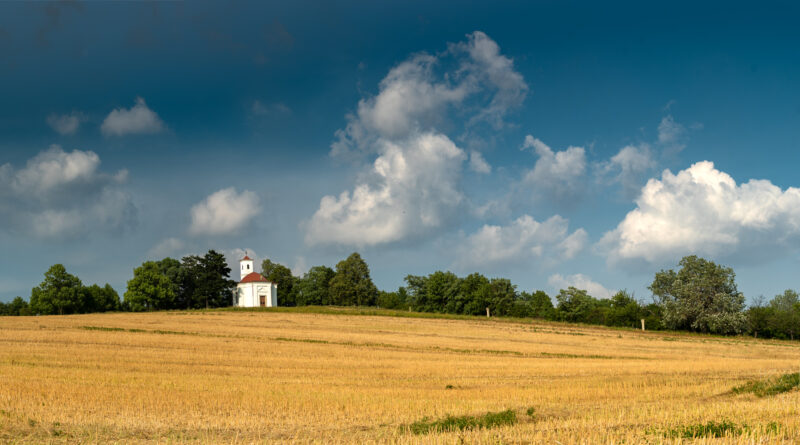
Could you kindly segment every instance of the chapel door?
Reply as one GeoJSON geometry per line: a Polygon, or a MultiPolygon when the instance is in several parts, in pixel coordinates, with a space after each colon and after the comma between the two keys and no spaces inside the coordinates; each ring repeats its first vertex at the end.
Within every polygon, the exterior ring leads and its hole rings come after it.
{"type": "Polygon", "coordinates": [[[266,307],[266,299],[265,301],[266,296],[265,295],[261,295],[260,298],[260,306],[262,307],[266,307]]]}

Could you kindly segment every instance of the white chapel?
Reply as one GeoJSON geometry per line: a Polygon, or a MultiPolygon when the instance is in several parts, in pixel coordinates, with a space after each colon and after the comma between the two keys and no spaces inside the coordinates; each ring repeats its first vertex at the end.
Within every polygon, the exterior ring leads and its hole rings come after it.
{"type": "Polygon", "coordinates": [[[259,273],[255,272],[254,267],[253,260],[246,255],[240,262],[240,281],[237,285],[233,298],[233,305],[239,307],[274,307],[278,306],[277,293],[277,284],[268,280],[259,273]]]}

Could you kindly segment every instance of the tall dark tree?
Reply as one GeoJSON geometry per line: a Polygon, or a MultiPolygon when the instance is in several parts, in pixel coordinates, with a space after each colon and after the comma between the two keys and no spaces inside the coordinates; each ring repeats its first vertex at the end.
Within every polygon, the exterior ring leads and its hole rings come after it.
{"type": "MultiPolygon", "coordinates": [[[[180,273],[174,275],[173,287],[178,293],[176,297],[178,307],[188,309],[196,309],[203,308],[205,304],[205,298],[198,288],[198,284],[204,275],[203,258],[196,255],[189,255],[182,258],[180,265],[180,273]]],[[[166,268],[160,266],[162,271],[166,268]]]]}
{"type": "Polygon", "coordinates": [[[202,296],[205,308],[230,306],[232,301],[232,293],[236,283],[229,278],[231,270],[227,264],[224,255],[213,250],[209,250],[201,261],[201,272],[199,278],[195,283],[195,294],[202,296]]]}
{"type": "Polygon", "coordinates": [[[330,296],[332,304],[339,305],[346,305],[369,306],[375,305],[377,298],[378,291],[371,278],[369,268],[367,264],[358,253],[353,253],[346,259],[339,262],[336,266],[336,273],[330,282],[330,296]]]}
{"type": "Polygon", "coordinates": [[[738,291],[733,270],[696,256],[686,256],[680,262],[681,269],[677,272],[670,270],[658,272],[649,288],[659,300],[663,310],[664,323],[671,329],[681,329],[702,332],[724,334],[734,334],[742,332],[746,326],[746,317],[744,313],[744,295],[738,291]]]}
{"type": "Polygon", "coordinates": [[[56,314],[60,315],[81,312],[85,304],[82,282],[75,276],[68,273],[63,265],[55,264],[46,272],[44,281],[38,286],[32,289],[30,307],[32,313],[44,315],[56,314]]]}
{"type": "Polygon", "coordinates": [[[330,300],[329,295],[330,282],[335,274],[334,270],[326,266],[314,266],[302,278],[296,281],[293,287],[296,298],[296,303],[298,306],[305,305],[328,305],[330,300]]]}

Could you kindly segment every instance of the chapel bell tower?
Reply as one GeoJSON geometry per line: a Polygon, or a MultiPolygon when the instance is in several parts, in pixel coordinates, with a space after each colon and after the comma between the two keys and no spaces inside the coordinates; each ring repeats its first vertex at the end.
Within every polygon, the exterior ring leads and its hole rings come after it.
{"type": "Polygon", "coordinates": [[[252,259],[247,256],[247,253],[240,261],[240,281],[249,274],[254,272],[254,263],[252,259]]]}

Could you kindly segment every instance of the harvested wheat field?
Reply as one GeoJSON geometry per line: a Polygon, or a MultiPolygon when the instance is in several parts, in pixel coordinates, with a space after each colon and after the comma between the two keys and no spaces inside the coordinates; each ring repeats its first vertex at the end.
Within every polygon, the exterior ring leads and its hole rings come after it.
{"type": "Polygon", "coordinates": [[[95,314],[69,316],[0,318],[0,441],[14,443],[73,442],[164,443],[200,442],[205,443],[303,442],[333,443],[800,443],[800,395],[791,379],[779,382],[770,379],[799,371],[800,343],[611,329],[527,321],[419,318],[363,315],[344,310],[339,314],[280,311],[232,311],[95,314]]]}

